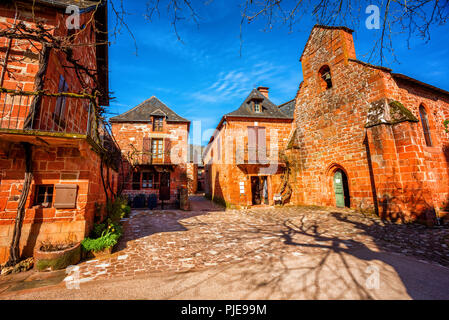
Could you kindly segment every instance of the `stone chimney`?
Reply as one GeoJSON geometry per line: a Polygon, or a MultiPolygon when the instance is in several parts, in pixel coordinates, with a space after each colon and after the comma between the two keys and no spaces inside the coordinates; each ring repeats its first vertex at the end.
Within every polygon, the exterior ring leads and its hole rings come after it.
{"type": "Polygon", "coordinates": [[[261,86],[256,89],[261,93],[268,99],[269,97],[269,88],[267,87],[263,87],[261,86]]]}

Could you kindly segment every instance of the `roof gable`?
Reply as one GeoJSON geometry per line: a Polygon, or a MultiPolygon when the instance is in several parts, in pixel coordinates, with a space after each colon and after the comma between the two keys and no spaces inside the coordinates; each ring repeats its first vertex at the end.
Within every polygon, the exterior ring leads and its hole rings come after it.
{"type": "Polygon", "coordinates": [[[152,116],[166,116],[167,121],[178,122],[191,122],[177,114],[158,99],[153,96],[130,110],[120,115],[111,118],[110,121],[113,122],[150,122],[152,116]]]}
{"type": "Polygon", "coordinates": [[[315,33],[315,29],[335,30],[342,30],[352,34],[354,31],[351,29],[344,26],[329,26],[316,24],[312,29],[309,35],[309,37],[305,45],[302,53],[300,59],[301,62],[302,60],[302,59],[308,47],[310,40],[314,37],[315,33]]]}
{"type": "Polygon", "coordinates": [[[238,109],[232,112],[225,115],[225,117],[245,117],[260,118],[283,119],[293,119],[293,117],[285,114],[274,104],[272,102],[256,89],[253,89],[249,95],[244,101],[238,109]],[[254,100],[259,100],[262,107],[262,112],[255,112],[252,107],[251,102],[254,100]]]}

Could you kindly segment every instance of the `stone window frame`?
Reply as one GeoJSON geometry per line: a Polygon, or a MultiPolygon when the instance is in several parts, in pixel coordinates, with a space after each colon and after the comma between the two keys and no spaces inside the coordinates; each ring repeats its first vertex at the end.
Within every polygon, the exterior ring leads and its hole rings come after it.
{"type": "Polygon", "coordinates": [[[334,82],[332,76],[332,71],[329,65],[327,64],[325,64],[321,66],[318,72],[318,80],[320,91],[325,91],[333,88],[334,86],[334,82]],[[330,77],[329,82],[328,82],[323,78],[326,73],[329,73],[330,77]],[[329,84],[330,81],[330,86],[329,84]]]}
{"type": "Polygon", "coordinates": [[[151,147],[150,145],[151,155],[153,160],[164,160],[164,146],[165,142],[163,138],[152,138],[151,141],[151,147]]]}
{"type": "Polygon", "coordinates": [[[164,128],[164,117],[162,116],[153,116],[153,124],[152,128],[153,132],[163,132],[164,128]]]}
{"type": "Polygon", "coordinates": [[[33,206],[41,206],[46,208],[50,208],[53,206],[55,193],[55,186],[51,184],[38,184],[40,185],[35,185],[35,189],[33,202],[33,206]],[[39,201],[39,197],[44,197],[43,201],[39,201]],[[45,203],[49,203],[48,204],[47,206],[42,205],[45,203]],[[51,200],[49,201],[48,197],[51,197],[51,200]],[[50,187],[51,189],[51,194],[49,191],[50,187]]]}
{"type": "Polygon", "coordinates": [[[429,147],[435,147],[434,139],[432,137],[432,128],[431,123],[427,106],[423,103],[420,103],[418,109],[419,116],[420,120],[420,123],[422,128],[426,146],[429,147]],[[423,111],[424,113],[424,119],[423,116],[423,111]]]}
{"type": "Polygon", "coordinates": [[[141,190],[158,190],[160,186],[160,174],[161,173],[144,170],[140,171],[133,172],[133,178],[132,185],[133,183],[132,189],[136,191],[141,190]],[[149,188],[148,186],[144,187],[144,181],[151,181],[151,185],[149,188]],[[144,174],[147,174],[151,176],[151,179],[147,180],[144,180],[144,174]],[[138,175],[140,181],[134,180],[134,175],[138,175]],[[138,184],[139,188],[135,188],[138,184]]]}

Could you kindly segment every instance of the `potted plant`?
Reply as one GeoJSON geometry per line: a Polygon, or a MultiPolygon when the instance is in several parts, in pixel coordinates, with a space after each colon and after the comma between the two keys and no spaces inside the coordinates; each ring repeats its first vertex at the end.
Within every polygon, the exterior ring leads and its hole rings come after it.
{"type": "Polygon", "coordinates": [[[72,242],[68,241],[62,242],[55,242],[45,241],[36,246],[33,254],[34,260],[34,268],[39,271],[52,271],[64,269],[71,265],[75,265],[80,261],[81,257],[81,247],[79,242],[72,242]]]}
{"type": "Polygon", "coordinates": [[[106,223],[100,224],[95,225],[92,238],[90,237],[83,240],[81,244],[86,258],[97,258],[106,255],[111,254],[113,248],[117,243],[122,233],[121,226],[112,222],[111,220],[106,223]]]}
{"type": "Polygon", "coordinates": [[[115,201],[107,203],[106,208],[108,213],[108,217],[105,222],[101,223],[95,224],[90,237],[83,240],[81,244],[83,249],[83,253],[86,258],[95,258],[111,254],[114,247],[117,243],[122,234],[122,228],[120,224],[120,220],[129,214],[131,210],[127,203],[127,199],[120,197],[115,200],[115,201]]]}

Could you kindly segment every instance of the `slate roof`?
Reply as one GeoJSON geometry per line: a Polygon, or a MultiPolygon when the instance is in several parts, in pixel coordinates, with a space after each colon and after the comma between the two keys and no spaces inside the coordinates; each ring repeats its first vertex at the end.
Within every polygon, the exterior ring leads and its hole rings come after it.
{"type": "Polygon", "coordinates": [[[285,114],[292,118],[294,117],[295,105],[295,99],[293,99],[283,104],[279,105],[279,107],[278,108],[285,114]]]}
{"type": "Polygon", "coordinates": [[[169,122],[185,122],[190,123],[190,121],[182,117],[177,114],[158,99],[153,96],[152,97],[143,102],[130,110],[120,115],[110,118],[110,122],[148,122],[151,120],[151,116],[157,115],[160,116],[165,116],[169,122]]]}
{"type": "Polygon", "coordinates": [[[248,97],[244,101],[240,107],[236,110],[232,112],[225,115],[224,117],[240,117],[261,118],[284,119],[293,119],[293,116],[290,116],[284,113],[274,104],[259,91],[257,89],[253,89],[248,97]],[[262,112],[258,113],[254,112],[250,103],[253,99],[257,99],[261,102],[262,108],[262,112]]]}
{"type": "MultiPolygon", "coordinates": [[[[35,2],[39,3],[53,7],[64,9],[68,6],[71,5],[75,5],[79,7],[81,9],[85,9],[96,6],[99,2],[102,2],[100,0],[94,1],[96,0],[38,0],[35,2]]],[[[33,2],[33,0],[29,0],[29,2],[33,2]]]]}
{"type": "Polygon", "coordinates": [[[420,81],[410,77],[403,74],[397,73],[392,73],[393,78],[401,80],[410,82],[424,87],[430,90],[432,90],[438,92],[447,96],[449,96],[449,92],[445,90],[426,83],[420,81]]]}

